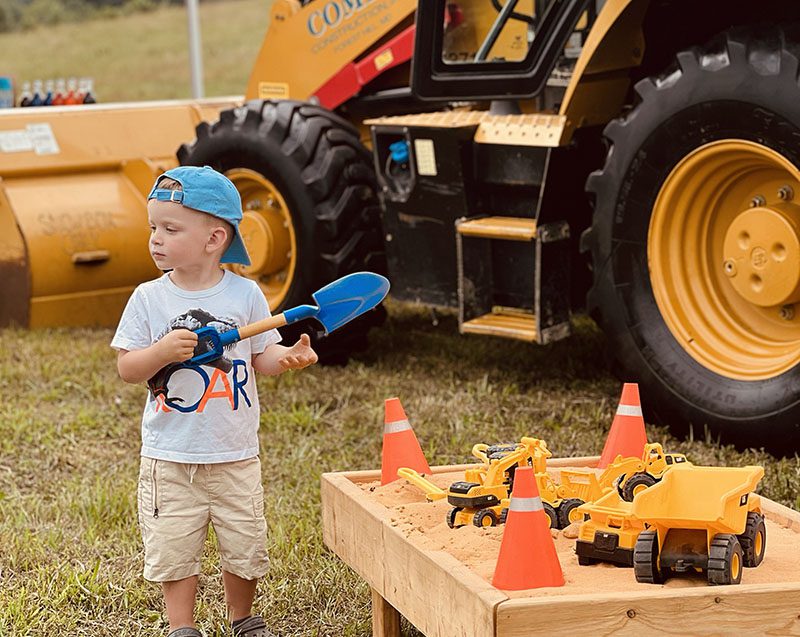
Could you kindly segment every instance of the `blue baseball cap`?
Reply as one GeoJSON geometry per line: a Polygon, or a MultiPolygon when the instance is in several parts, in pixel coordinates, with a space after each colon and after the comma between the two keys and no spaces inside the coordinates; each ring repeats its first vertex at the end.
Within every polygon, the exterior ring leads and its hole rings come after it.
{"type": "Polygon", "coordinates": [[[221,258],[220,263],[234,263],[250,265],[250,260],[239,230],[239,224],[242,219],[242,207],[240,195],[233,183],[226,177],[209,166],[198,167],[192,166],[182,166],[166,171],[158,177],[148,197],[148,201],[152,199],[179,203],[186,207],[209,214],[230,223],[234,230],[233,240],[221,258]],[[158,188],[158,184],[165,176],[181,184],[182,191],[178,191],[158,188]]]}

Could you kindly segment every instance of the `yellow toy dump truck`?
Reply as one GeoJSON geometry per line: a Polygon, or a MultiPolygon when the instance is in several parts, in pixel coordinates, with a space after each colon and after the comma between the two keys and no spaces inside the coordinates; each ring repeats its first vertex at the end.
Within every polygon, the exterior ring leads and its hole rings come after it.
{"type": "MultiPolygon", "coordinates": [[[[786,452],[800,448],[800,214],[798,173],[800,4],[794,0],[749,2],[666,0],[274,0],[268,32],[248,83],[244,102],[55,107],[50,109],[10,109],[0,116],[0,321],[33,326],[115,322],[133,285],[155,274],[146,249],[145,187],[161,169],[179,163],[209,165],[229,175],[241,192],[245,209],[243,233],[254,264],[237,271],[257,281],[276,311],[307,301],[310,293],[341,274],[361,268],[388,273],[394,298],[458,310],[460,331],[546,344],[570,336],[572,312],[586,311],[604,330],[621,377],[637,379],[647,397],[647,418],[684,430],[706,426],[724,440],[786,452]],[[371,152],[361,143],[371,134],[371,152]]],[[[334,357],[362,344],[374,313],[321,345],[334,357]]]]}
{"type": "Polygon", "coordinates": [[[743,567],[756,567],[763,561],[766,545],[766,529],[759,498],[753,492],[764,473],[763,467],[751,466],[736,468],[683,466],[669,471],[658,484],[638,494],[630,505],[632,515],[649,526],[639,534],[634,549],[634,573],[638,582],[662,583],[672,574],[705,571],[709,584],[738,584],[741,580],[743,567]]]}
{"type": "MultiPolygon", "coordinates": [[[[638,491],[632,503],[623,499],[615,488],[595,502],[580,506],[579,514],[589,516],[580,526],[575,548],[579,564],[590,565],[600,561],[638,568],[637,581],[662,582],[669,572],[708,571],[711,583],[738,583],[738,579],[726,582],[718,562],[710,561],[710,554],[719,559],[720,546],[730,541],[717,534],[735,533],[741,548],[740,562],[745,566],[757,566],[763,558],[765,547],[765,527],[763,517],[760,513],[758,496],[751,493],[763,474],[761,467],[730,468],[696,467],[684,464],[677,478],[662,481],[644,493],[638,491]],[[652,560],[657,560],[659,565],[655,577],[652,571],[652,560]],[[656,550],[656,558],[649,554],[650,550],[656,550]],[[658,558],[659,540],[662,547],[658,558]]],[[[729,574],[738,570],[735,564],[730,564],[729,574]]]]}

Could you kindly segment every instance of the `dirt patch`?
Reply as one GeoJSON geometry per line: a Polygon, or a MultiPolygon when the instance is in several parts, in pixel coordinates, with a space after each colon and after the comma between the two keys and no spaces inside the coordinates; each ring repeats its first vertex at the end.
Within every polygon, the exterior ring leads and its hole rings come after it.
{"type": "MultiPolygon", "coordinates": [[[[391,523],[421,550],[446,551],[487,581],[491,581],[499,551],[504,527],[478,528],[470,525],[454,529],[448,527],[445,520],[450,507],[445,499],[429,503],[419,489],[402,479],[381,487],[378,481],[358,484],[369,497],[392,512],[391,523]]],[[[564,530],[552,532],[565,581],[564,587],[537,590],[536,595],[559,595],[604,592],[621,592],[639,589],[646,591],[657,590],[657,586],[637,583],[631,569],[603,563],[590,566],[579,566],[574,552],[575,540],[565,536],[564,530]]],[[[800,535],[767,519],[767,547],[764,561],[756,568],[744,569],[742,584],[762,584],[800,582],[800,535]]],[[[708,586],[707,580],[701,575],[671,577],[662,587],[671,588],[708,586]]],[[[464,479],[464,473],[442,473],[427,477],[432,482],[445,490],[452,482],[464,479]]],[[[511,598],[529,596],[530,592],[506,592],[511,598]]]]}

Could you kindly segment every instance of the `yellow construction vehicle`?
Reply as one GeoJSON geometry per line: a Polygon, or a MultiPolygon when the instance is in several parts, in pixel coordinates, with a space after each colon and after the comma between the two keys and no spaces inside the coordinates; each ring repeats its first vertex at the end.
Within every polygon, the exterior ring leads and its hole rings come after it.
{"type": "Polygon", "coordinates": [[[600,561],[634,567],[638,582],[662,583],[671,573],[706,572],[709,582],[720,584],[738,583],[741,577],[741,566],[754,567],[762,562],[766,545],[765,525],[758,496],[752,493],[764,473],[761,467],[728,468],[700,467],[684,464],[676,477],[665,480],[645,496],[637,494],[633,502],[624,501],[616,490],[612,490],[595,502],[581,506],[579,512],[588,517],[580,526],[575,550],[580,565],[590,565],[600,561]]]}
{"type": "Polygon", "coordinates": [[[512,490],[515,470],[519,466],[533,466],[541,498],[552,528],[560,528],[556,505],[560,503],[556,495],[557,487],[546,472],[546,458],[552,455],[544,441],[539,439],[523,437],[519,445],[500,445],[494,446],[474,445],[472,454],[486,463],[475,469],[468,469],[465,473],[465,480],[452,483],[447,492],[447,500],[452,507],[448,513],[447,524],[452,528],[470,524],[481,527],[492,526],[505,522],[512,490]]]}
{"type": "Polygon", "coordinates": [[[614,488],[622,499],[630,502],[638,492],[658,482],[667,470],[675,466],[688,463],[686,455],[678,453],[664,453],[661,443],[645,443],[641,458],[624,458],[620,455],[598,476],[595,471],[577,470],[560,470],[560,483],[570,493],[586,502],[595,502],[614,488]]]}
{"type": "MultiPolygon", "coordinates": [[[[387,272],[396,298],[458,309],[460,331],[547,343],[569,336],[573,311],[587,311],[604,330],[621,376],[637,379],[647,398],[648,418],[682,430],[705,427],[726,441],[790,452],[800,448],[800,207],[800,158],[793,140],[800,131],[798,63],[800,4],[789,0],[746,2],[670,0],[443,0],[372,2],[365,0],[275,0],[269,29],[242,101],[37,109],[0,115],[0,323],[31,325],[114,323],[132,286],[154,274],[143,243],[145,186],[160,169],[178,163],[210,165],[230,175],[244,197],[246,242],[254,264],[238,271],[258,281],[276,311],[307,299],[311,290],[354,268],[387,272]],[[362,145],[369,121],[372,154],[362,145]]],[[[369,324],[381,318],[378,311],[327,342],[333,359],[362,344],[369,324]]]]}
{"type": "Polygon", "coordinates": [[[552,455],[543,440],[523,436],[519,444],[488,445],[475,444],[471,453],[484,464],[466,470],[464,480],[452,483],[445,492],[415,471],[407,468],[398,469],[398,474],[424,491],[429,501],[446,498],[452,507],[447,513],[447,524],[452,528],[472,524],[479,527],[494,526],[505,521],[512,491],[515,471],[518,466],[532,466],[544,510],[550,521],[551,528],[562,529],[577,519],[575,511],[583,503],[581,499],[570,497],[569,491],[555,483],[546,470],[546,459],[552,455]]]}
{"type": "MultiPolygon", "coordinates": [[[[157,174],[178,164],[210,165],[228,175],[242,194],[244,214],[241,230],[252,261],[250,267],[233,266],[236,272],[257,281],[274,311],[309,301],[312,291],[346,273],[357,270],[385,271],[383,240],[371,155],[363,145],[360,124],[363,116],[433,108],[414,101],[407,86],[413,39],[414,0],[375,3],[345,0],[276,0],[271,3],[271,21],[243,97],[200,100],[1,110],[0,118],[0,326],[115,325],[134,286],[159,274],[147,252],[146,196],[157,174]]],[[[324,360],[343,361],[351,349],[363,346],[367,328],[384,316],[379,309],[341,335],[334,334],[319,345],[324,360]]],[[[313,334],[314,325],[299,328],[313,334]]]]}
{"type": "Polygon", "coordinates": [[[759,498],[753,492],[764,473],[763,467],[749,466],[739,468],[682,466],[670,471],[659,484],[637,495],[631,506],[631,514],[649,526],[639,534],[634,549],[634,573],[638,582],[663,583],[670,575],[688,572],[704,572],[710,584],[738,584],[741,580],[743,567],[756,567],[762,562],[766,548],[766,529],[759,498]]]}

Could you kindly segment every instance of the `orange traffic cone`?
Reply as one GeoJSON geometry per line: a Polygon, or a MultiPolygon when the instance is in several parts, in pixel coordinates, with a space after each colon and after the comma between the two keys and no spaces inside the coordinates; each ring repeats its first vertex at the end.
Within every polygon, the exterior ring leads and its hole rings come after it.
{"type": "Polygon", "coordinates": [[[550,531],[550,524],[537,488],[532,467],[518,467],[515,472],[513,489],[500,550],[492,582],[495,587],[507,590],[521,590],[534,588],[564,586],[564,578],[550,531]]]}
{"type": "Polygon", "coordinates": [[[647,442],[638,388],[638,383],[625,383],[622,390],[621,398],[598,465],[599,469],[606,468],[619,454],[623,457],[641,457],[644,446],[647,442]]]}
{"type": "Polygon", "coordinates": [[[430,473],[430,468],[398,398],[393,398],[385,400],[385,423],[382,453],[382,471],[381,484],[384,485],[398,479],[397,470],[402,467],[407,467],[421,473],[430,473]]]}

